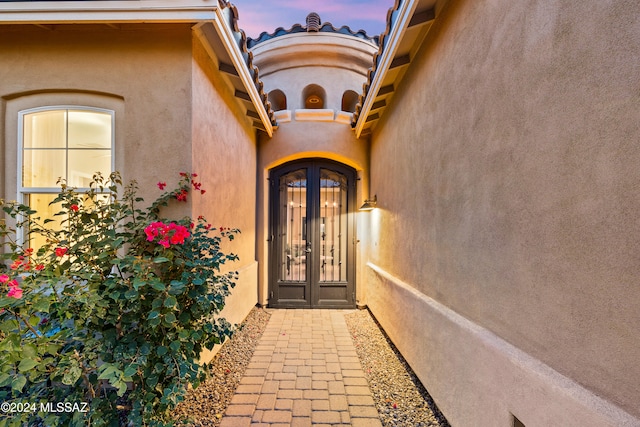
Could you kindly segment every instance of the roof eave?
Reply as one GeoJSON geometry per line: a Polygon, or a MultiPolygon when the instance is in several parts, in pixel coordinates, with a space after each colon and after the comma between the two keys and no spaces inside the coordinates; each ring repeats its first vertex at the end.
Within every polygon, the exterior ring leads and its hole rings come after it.
{"type": "Polygon", "coordinates": [[[119,1],[63,2],[0,2],[0,24],[48,24],[71,23],[90,23],[147,22],[164,23],[197,22],[215,19],[216,10],[219,9],[217,0],[206,0],[198,6],[191,1],[159,1],[155,0],[139,1],[123,0],[119,1]]]}
{"type": "Polygon", "coordinates": [[[399,47],[403,35],[406,30],[418,3],[418,0],[406,0],[401,3],[398,10],[398,17],[390,31],[387,42],[381,56],[374,79],[371,82],[366,98],[365,98],[357,120],[355,126],[356,137],[360,138],[370,112],[375,101],[376,95],[382,86],[386,74],[389,69],[399,47]]]}
{"type": "Polygon", "coordinates": [[[29,24],[36,25],[85,23],[90,24],[145,23],[188,23],[194,25],[193,29],[207,47],[210,54],[214,54],[214,46],[216,36],[224,47],[225,54],[224,63],[233,69],[242,86],[247,92],[241,91],[240,103],[247,102],[251,107],[247,112],[255,127],[266,132],[269,136],[273,136],[273,122],[267,109],[266,96],[260,93],[261,82],[251,64],[247,62],[239,45],[242,35],[236,32],[230,27],[229,18],[225,13],[230,13],[228,7],[220,7],[218,0],[201,0],[197,3],[192,0],[122,0],[118,1],[64,2],[0,2],[0,24],[29,24]]]}
{"type": "Polygon", "coordinates": [[[215,43],[212,37],[217,37],[221,40],[227,55],[227,58],[232,64],[221,63],[221,70],[241,80],[242,85],[247,91],[241,94],[236,93],[236,97],[242,100],[250,101],[255,109],[255,114],[247,114],[254,119],[258,119],[261,126],[255,126],[266,132],[270,137],[273,135],[274,127],[270,115],[265,106],[260,92],[256,86],[255,79],[245,61],[243,54],[236,41],[236,36],[225,20],[222,10],[216,10],[216,19],[198,24],[194,28],[198,36],[206,45],[208,51],[213,52],[215,43]],[[226,69],[227,65],[232,65],[233,69],[226,69]]]}

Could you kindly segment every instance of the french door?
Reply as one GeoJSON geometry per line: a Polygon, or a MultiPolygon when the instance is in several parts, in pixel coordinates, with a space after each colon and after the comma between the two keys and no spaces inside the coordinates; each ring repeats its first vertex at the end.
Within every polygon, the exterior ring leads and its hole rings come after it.
{"type": "Polygon", "coordinates": [[[326,160],[316,159],[289,163],[270,172],[270,224],[271,228],[269,306],[285,308],[350,308],[355,306],[354,253],[355,236],[354,231],[355,171],[347,166],[326,160]]]}

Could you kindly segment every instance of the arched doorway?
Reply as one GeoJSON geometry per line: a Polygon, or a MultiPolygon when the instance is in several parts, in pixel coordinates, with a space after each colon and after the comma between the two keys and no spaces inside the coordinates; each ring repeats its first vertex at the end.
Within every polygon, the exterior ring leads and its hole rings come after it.
{"type": "Polygon", "coordinates": [[[272,170],[270,174],[270,255],[269,306],[281,308],[355,308],[355,270],[354,266],[355,232],[354,214],[356,174],[355,170],[343,164],[323,159],[306,159],[285,164],[272,170]]]}

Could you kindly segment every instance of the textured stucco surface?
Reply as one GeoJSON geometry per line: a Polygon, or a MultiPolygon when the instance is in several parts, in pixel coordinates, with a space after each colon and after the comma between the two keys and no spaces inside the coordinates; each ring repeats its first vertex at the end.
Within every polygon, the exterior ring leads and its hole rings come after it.
{"type": "MultiPolygon", "coordinates": [[[[373,136],[371,150],[371,191],[378,194],[379,211],[371,227],[370,262],[392,275],[604,399],[640,418],[640,382],[638,328],[640,321],[640,294],[636,291],[640,261],[640,147],[637,142],[640,131],[640,75],[637,64],[640,57],[640,10],[635,1],[595,2],[563,1],[452,1],[439,16],[373,136]]],[[[382,304],[374,314],[413,331],[402,352],[440,351],[426,346],[424,332],[418,323],[404,323],[382,304]]],[[[446,399],[452,420],[465,420],[457,425],[475,425],[467,415],[464,401],[450,395],[436,396],[446,399]]],[[[475,381],[472,368],[469,384],[450,384],[454,387],[472,387],[478,395],[490,392],[489,384],[475,381]]],[[[426,385],[449,382],[446,372],[436,371],[423,380],[426,385]]],[[[492,369],[475,364],[474,369],[492,369]]],[[[495,420],[504,419],[497,411],[495,420]]]]}
{"type": "Polygon", "coordinates": [[[171,216],[203,215],[216,227],[235,227],[242,231],[235,241],[224,245],[223,250],[238,254],[241,261],[228,265],[228,269],[239,270],[240,278],[223,316],[235,323],[242,320],[257,301],[257,267],[255,259],[255,237],[256,135],[249,122],[199,41],[194,39],[189,25],[132,25],[110,28],[104,25],[52,26],[50,30],[34,27],[0,27],[0,94],[2,118],[0,125],[4,171],[1,197],[14,199],[16,190],[16,127],[18,110],[46,105],[81,105],[115,109],[115,168],[122,173],[125,181],[136,179],[148,204],[161,193],[155,184],[161,180],[173,185],[179,180],[179,172],[196,172],[207,194],[194,194],[187,203],[175,203],[166,213],[171,216]]]}
{"type": "MultiPolygon", "coordinates": [[[[125,181],[135,179],[140,183],[144,199],[151,200],[156,194],[155,183],[161,180],[177,182],[178,171],[191,169],[191,152],[189,148],[182,149],[191,139],[191,31],[188,25],[159,26],[151,27],[124,26],[120,30],[102,26],[67,25],[55,26],[51,30],[21,26],[0,26],[0,96],[5,104],[18,103],[27,95],[53,94],[47,101],[55,103],[57,95],[66,100],[73,93],[83,93],[87,102],[92,102],[90,95],[98,93],[121,100],[126,114],[116,116],[117,150],[116,170],[122,172],[125,181]]],[[[15,198],[15,171],[6,170],[6,197],[15,198]]],[[[5,149],[11,151],[17,140],[4,140],[12,130],[0,131],[5,149]]],[[[17,123],[17,117],[7,117],[2,122],[17,123]]],[[[12,165],[7,158],[8,170],[12,165]]]]}
{"type": "Polygon", "coordinates": [[[237,254],[240,260],[226,265],[223,270],[240,271],[238,281],[221,315],[234,324],[241,322],[257,302],[257,264],[255,255],[256,201],[256,136],[247,119],[236,103],[231,93],[198,39],[194,39],[193,82],[192,96],[193,100],[193,147],[192,158],[193,168],[206,191],[204,195],[194,197],[193,217],[204,214],[214,227],[237,228],[242,232],[231,242],[223,243],[223,251],[237,254]]]}

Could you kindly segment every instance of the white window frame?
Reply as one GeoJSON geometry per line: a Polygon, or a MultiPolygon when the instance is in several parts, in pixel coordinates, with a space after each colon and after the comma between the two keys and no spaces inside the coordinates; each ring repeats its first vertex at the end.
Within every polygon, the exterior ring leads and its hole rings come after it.
{"type": "MultiPolygon", "coordinates": [[[[111,157],[111,172],[115,171],[115,126],[116,112],[112,109],[101,108],[83,105],[61,104],[31,108],[19,111],[18,116],[17,137],[18,141],[17,148],[17,166],[16,177],[18,202],[26,205],[27,195],[32,194],[58,194],[60,191],[60,187],[23,187],[24,145],[24,120],[25,116],[30,114],[47,111],[74,110],[80,111],[95,112],[110,114],[111,118],[111,145],[110,149],[111,157]]],[[[20,229],[17,232],[17,239],[19,243],[24,244],[24,230],[20,229]]],[[[81,192],[88,191],[90,187],[78,187],[77,190],[81,192]]],[[[67,157],[69,149],[65,147],[67,157]]]]}

